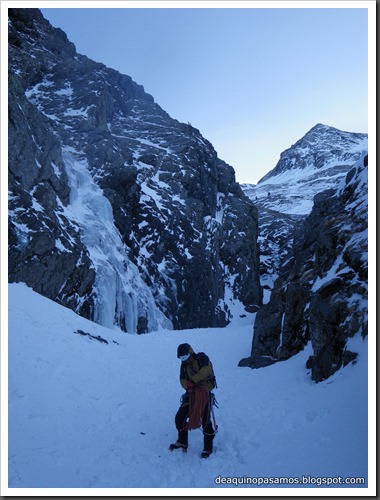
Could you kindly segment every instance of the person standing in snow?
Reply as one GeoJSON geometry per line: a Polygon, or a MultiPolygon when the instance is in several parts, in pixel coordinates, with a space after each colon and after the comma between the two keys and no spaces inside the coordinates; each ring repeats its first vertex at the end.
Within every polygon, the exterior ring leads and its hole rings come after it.
{"type": "Polygon", "coordinates": [[[210,418],[211,414],[212,396],[211,392],[216,386],[215,378],[211,361],[205,353],[195,353],[189,344],[185,343],[179,345],[177,351],[177,357],[181,360],[180,375],[180,383],[186,391],[181,400],[181,404],[175,416],[175,423],[178,433],[178,441],[174,444],[170,445],[169,449],[172,450],[180,448],[186,452],[188,445],[188,431],[194,429],[202,427],[204,438],[204,449],[201,455],[205,459],[213,452],[213,440],[215,436],[215,432],[210,418]]]}

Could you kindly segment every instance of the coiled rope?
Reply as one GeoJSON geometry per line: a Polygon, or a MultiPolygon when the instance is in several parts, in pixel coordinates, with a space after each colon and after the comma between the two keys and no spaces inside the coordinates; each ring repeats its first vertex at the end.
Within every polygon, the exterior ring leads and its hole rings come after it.
{"type": "Polygon", "coordinates": [[[206,389],[198,387],[195,387],[190,390],[189,399],[189,411],[188,422],[184,428],[188,430],[196,429],[202,427],[202,417],[207,406],[209,405],[210,401],[209,391],[206,389]]]}

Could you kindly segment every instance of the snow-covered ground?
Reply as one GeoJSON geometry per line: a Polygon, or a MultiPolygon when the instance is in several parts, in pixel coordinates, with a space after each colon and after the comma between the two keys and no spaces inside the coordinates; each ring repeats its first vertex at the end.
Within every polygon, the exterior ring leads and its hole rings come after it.
{"type": "MultiPolygon", "coordinates": [[[[307,494],[369,495],[367,451],[367,341],[359,337],[351,340],[351,349],[359,352],[358,362],[339,371],[320,385],[312,382],[304,364],[311,352],[310,347],[290,360],[259,370],[237,367],[239,360],[249,355],[252,341],[252,318],[239,319],[240,323],[221,329],[203,329],[188,331],[161,331],[139,336],[127,334],[92,323],[30,290],[23,284],[11,284],[9,288],[9,351],[8,458],[4,441],[2,445],[3,463],[8,459],[8,489],[3,475],[2,494],[23,496],[27,492],[39,495],[66,494],[116,495],[199,494],[206,491],[208,495],[252,495],[269,494],[273,484],[257,486],[257,482],[287,478],[292,489],[279,489],[276,493],[301,495],[307,486],[307,494]],[[176,357],[177,344],[188,341],[196,351],[205,351],[212,360],[218,384],[215,394],[220,407],[214,411],[219,429],[215,439],[215,452],[207,461],[200,458],[204,436],[200,430],[190,432],[188,453],[167,451],[168,445],[176,439],[174,417],[183,391],[179,383],[179,362],[176,357]],[[365,485],[340,485],[338,490],[316,485],[323,481],[335,481],[339,478],[366,478],[365,485]],[[293,482],[306,477],[311,483],[297,487],[293,482]],[[101,339],[97,339],[75,333],[79,329],[101,339]],[[251,481],[255,484],[229,484],[234,482],[251,481]]],[[[370,474],[370,488],[374,488],[374,476],[370,474]]],[[[372,472],[375,458],[372,453],[370,464],[372,472]]]]}

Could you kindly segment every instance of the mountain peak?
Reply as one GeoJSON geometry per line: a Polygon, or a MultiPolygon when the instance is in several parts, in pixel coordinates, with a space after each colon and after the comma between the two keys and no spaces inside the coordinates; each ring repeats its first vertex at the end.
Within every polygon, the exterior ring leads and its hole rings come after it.
{"type": "Polygon", "coordinates": [[[311,128],[309,132],[317,130],[319,130],[332,128],[334,128],[327,125],[321,123],[317,123],[316,125],[311,128]]]}
{"type": "MultiPolygon", "coordinates": [[[[348,170],[368,148],[368,134],[346,132],[324,124],[318,123],[293,145],[280,154],[280,159],[274,169],[259,180],[258,185],[265,183],[269,181],[276,183],[283,181],[273,180],[280,175],[282,175],[289,171],[300,170],[319,170],[327,167],[333,163],[337,165],[346,165],[348,170]]],[[[301,174],[305,177],[305,171],[301,174]]]]}
{"type": "Polygon", "coordinates": [[[281,213],[290,214],[306,215],[311,211],[314,197],[318,192],[337,186],[357,160],[366,154],[368,150],[368,134],[346,132],[324,124],[318,123],[293,145],[282,153],[276,167],[260,180],[256,186],[243,186],[244,191],[255,203],[267,208],[276,210],[281,213]]]}

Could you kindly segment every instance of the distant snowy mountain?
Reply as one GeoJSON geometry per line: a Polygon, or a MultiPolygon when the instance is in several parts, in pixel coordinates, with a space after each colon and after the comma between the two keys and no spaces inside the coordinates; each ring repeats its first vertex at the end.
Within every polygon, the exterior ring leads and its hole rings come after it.
{"type": "Polygon", "coordinates": [[[168,327],[179,329],[192,327],[225,326],[235,316],[257,310],[262,300],[257,242],[257,210],[241,191],[231,167],[219,159],[212,145],[194,128],[171,118],[144,89],[130,78],[78,54],[63,32],[51,26],[37,9],[10,9],[9,14],[9,281],[25,282],[36,291],[105,326],[116,325],[128,332],[142,333],[168,327]]]}
{"type": "Polygon", "coordinates": [[[337,186],[358,159],[368,152],[368,134],[346,132],[321,124],[317,124],[298,141],[280,155],[280,159],[275,168],[263,177],[256,186],[252,185],[242,185],[243,189],[249,197],[263,208],[274,210],[285,214],[300,215],[308,215],[312,208],[314,196],[320,192],[337,186]]]}
{"type": "Polygon", "coordinates": [[[278,276],[281,263],[286,261],[293,244],[294,232],[312,210],[315,195],[328,189],[335,188],[340,184],[357,160],[368,152],[368,134],[346,132],[321,124],[317,124],[298,141],[292,146],[281,154],[280,159],[275,168],[262,178],[257,185],[242,184],[243,191],[251,199],[258,209],[259,221],[260,271],[262,285],[264,289],[264,304],[268,301],[275,280],[278,276]]]}
{"type": "Polygon", "coordinates": [[[91,322],[20,284],[10,284],[9,289],[9,477],[2,477],[1,492],[3,496],[25,493],[15,488],[31,488],[27,494],[43,495],[46,488],[57,488],[49,495],[60,494],[73,487],[76,495],[153,494],[148,488],[158,488],[163,494],[196,495],[199,488],[209,488],[211,496],[219,489],[221,494],[237,495],[242,487],[268,494],[289,494],[291,487],[304,495],[318,494],[329,489],[329,493],[364,496],[376,486],[375,445],[368,461],[367,340],[358,335],[350,340],[349,348],[359,353],[356,363],[336,372],[327,382],[311,383],[305,364],[311,350],[310,346],[290,360],[258,371],[237,368],[237,361],[249,348],[251,341],[251,321],[239,318],[226,328],[186,330],[180,332],[160,331],[150,335],[126,335],[91,322]],[[219,386],[215,393],[219,406],[215,413],[218,429],[214,442],[216,451],[206,462],[200,458],[204,436],[200,430],[190,431],[188,454],[168,452],[168,446],[176,437],[174,418],[183,391],[179,383],[179,363],[176,357],[177,344],[188,341],[196,352],[205,351],[212,360],[219,386]],[[78,334],[79,330],[92,336],[78,334]]]}

